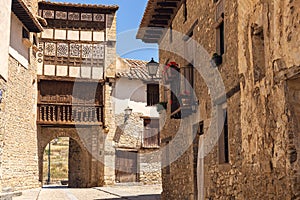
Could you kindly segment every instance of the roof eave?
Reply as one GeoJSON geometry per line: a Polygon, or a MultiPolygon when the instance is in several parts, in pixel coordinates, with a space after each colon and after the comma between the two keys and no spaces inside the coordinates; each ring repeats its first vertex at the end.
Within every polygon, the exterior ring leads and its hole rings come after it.
{"type": "Polygon", "coordinates": [[[148,0],[148,1],[139,29],[137,33],[136,38],[141,40],[146,43],[159,43],[162,37],[165,33],[166,32],[165,30],[169,28],[172,22],[180,7],[184,1],[182,0],[148,0]]]}
{"type": "Polygon", "coordinates": [[[43,27],[42,26],[39,22],[35,16],[23,1],[24,0],[12,0],[12,11],[30,32],[34,32],[38,33],[43,31],[43,27]]]}
{"type": "Polygon", "coordinates": [[[109,10],[115,12],[119,9],[119,6],[117,5],[111,5],[93,4],[89,4],[71,3],[54,2],[46,1],[40,1],[38,6],[45,5],[60,7],[70,7],[85,8],[98,9],[102,9],[109,10]]]}

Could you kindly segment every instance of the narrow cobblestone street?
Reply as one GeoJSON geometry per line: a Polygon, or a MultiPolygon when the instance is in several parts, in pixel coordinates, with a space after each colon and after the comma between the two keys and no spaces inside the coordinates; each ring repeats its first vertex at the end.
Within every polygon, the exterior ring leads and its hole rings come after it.
{"type": "Polygon", "coordinates": [[[105,200],[160,200],[161,186],[159,185],[133,186],[134,185],[121,185],[119,186],[108,187],[86,188],[68,188],[64,186],[46,186],[39,190],[32,190],[24,191],[22,196],[14,197],[13,200],[36,200],[34,199],[41,200],[105,200]]]}

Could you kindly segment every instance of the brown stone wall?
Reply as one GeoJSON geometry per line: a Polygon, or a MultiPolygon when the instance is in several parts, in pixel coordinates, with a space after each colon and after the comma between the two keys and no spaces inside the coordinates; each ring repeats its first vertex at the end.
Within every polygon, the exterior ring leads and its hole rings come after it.
{"type": "Polygon", "coordinates": [[[127,121],[124,123],[124,114],[121,114],[115,115],[115,117],[117,128],[114,138],[116,148],[124,148],[139,149],[141,146],[141,140],[143,132],[144,127],[143,124],[143,120],[141,117],[144,115],[141,113],[132,113],[129,117],[127,121]]]}
{"type": "MultiPolygon", "coordinates": [[[[205,158],[205,180],[204,185],[206,198],[220,198],[221,196],[227,199],[233,196],[237,197],[240,192],[240,188],[235,187],[239,178],[234,178],[231,174],[239,174],[240,169],[241,149],[240,110],[240,94],[237,92],[227,100],[227,105],[229,129],[229,142],[230,160],[229,164],[219,164],[218,151],[218,142],[215,146],[205,158]]],[[[209,56],[216,52],[215,5],[212,1],[195,1],[187,0],[187,21],[184,20],[183,7],[180,8],[172,24],[173,32],[177,31],[184,35],[189,33],[193,25],[198,20],[197,24],[193,30],[193,38],[199,46],[196,51],[196,57],[202,57],[197,55],[200,51],[201,53],[204,48],[209,56]]],[[[164,169],[163,182],[163,199],[192,199],[196,198],[197,194],[196,190],[197,186],[194,180],[193,165],[193,150],[191,146],[178,160],[171,164],[170,169],[170,173],[166,175],[166,169],[164,169]]],[[[236,40],[237,36],[237,5],[235,1],[225,1],[225,16],[224,20],[225,28],[225,53],[223,56],[223,63],[218,69],[223,80],[226,92],[232,90],[235,86],[239,87],[239,80],[237,62],[237,44],[236,40]]],[[[202,74],[195,72],[195,92],[199,101],[200,116],[196,116],[199,120],[204,121],[205,131],[206,135],[212,117],[211,110],[212,104],[208,89],[202,74]]],[[[176,62],[181,66],[186,65],[186,61],[171,53],[160,49],[160,63],[166,63],[167,60],[176,62]]],[[[176,132],[176,124],[180,124],[180,120],[176,120],[168,119],[162,134],[162,139],[174,136],[176,132]]],[[[192,140],[192,123],[196,120],[190,119],[184,119],[183,129],[192,140]]],[[[176,38],[171,44],[172,48],[179,48],[178,52],[183,52],[182,47],[178,41],[183,38],[176,38]]],[[[170,42],[167,34],[159,47],[165,48],[170,42]]],[[[194,66],[199,69],[202,66],[194,66]]],[[[189,140],[185,137],[183,141],[189,140]]],[[[199,59],[198,63],[202,63],[199,59]]]]}
{"type": "MultiPolygon", "coordinates": [[[[160,150],[158,149],[146,149],[142,148],[142,136],[144,128],[144,121],[142,117],[144,115],[141,113],[132,113],[124,124],[124,114],[115,115],[116,125],[117,125],[116,132],[114,136],[114,144],[115,148],[122,149],[133,149],[138,151],[139,156],[137,166],[138,167],[139,179],[138,181],[144,184],[161,184],[161,169],[160,156],[156,157],[150,156],[147,154],[155,152],[160,150]]],[[[158,153],[154,155],[159,155],[158,153]]]]}
{"type": "Polygon", "coordinates": [[[282,0],[284,1],[252,1],[239,3],[239,70],[244,79],[244,85],[242,89],[241,105],[242,116],[243,158],[243,196],[248,199],[258,198],[263,199],[297,199],[300,197],[299,190],[299,148],[299,128],[295,123],[298,114],[297,95],[299,88],[295,85],[299,84],[298,80],[293,80],[299,72],[300,61],[297,55],[299,50],[299,32],[299,15],[300,5],[294,1],[282,0]],[[265,56],[265,62],[260,64],[265,68],[266,76],[259,81],[255,81],[255,72],[258,63],[254,53],[258,49],[254,44],[257,34],[261,34],[264,42],[264,51],[260,54],[265,56]]]}
{"type": "Polygon", "coordinates": [[[151,153],[160,151],[158,150],[160,149],[155,150],[151,149],[142,149],[140,150],[139,151],[139,182],[140,182],[146,185],[155,184],[161,184],[161,167],[160,156],[157,157],[156,155],[160,155],[158,154],[151,154],[154,156],[149,156],[148,154],[151,153]]]}
{"type": "Polygon", "coordinates": [[[4,98],[1,104],[2,108],[2,124],[1,122],[2,130],[2,142],[3,148],[1,148],[2,156],[1,158],[2,162],[1,168],[2,178],[2,188],[10,188],[17,190],[31,188],[39,186],[38,177],[37,143],[36,132],[36,102],[37,90],[35,69],[36,71],[35,59],[32,55],[31,60],[31,64],[27,70],[12,57],[9,58],[9,77],[7,82],[3,83],[4,91],[4,98]]]}

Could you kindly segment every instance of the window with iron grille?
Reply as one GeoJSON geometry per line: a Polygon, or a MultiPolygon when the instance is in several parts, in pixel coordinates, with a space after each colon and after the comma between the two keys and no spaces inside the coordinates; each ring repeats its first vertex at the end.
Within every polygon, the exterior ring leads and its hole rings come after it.
{"type": "Polygon", "coordinates": [[[147,106],[151,106],[156,105],[159,101],[159,85],[157,84],[147,84],[147,106]]]}
{"type": "Polygon", "coordinates": [[[158,148],[160,145],[160,141],[159,124],[159,119],[153,119],[148,118],[150,119],[144,119],[144,125],[143,142],[143,147],[146,148],[158,148]]]}

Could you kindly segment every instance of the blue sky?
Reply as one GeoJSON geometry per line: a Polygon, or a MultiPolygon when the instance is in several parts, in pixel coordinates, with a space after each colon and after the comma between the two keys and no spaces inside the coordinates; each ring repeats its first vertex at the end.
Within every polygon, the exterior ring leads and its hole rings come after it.
{"type": "Polygon", "coordinates": [[[137,30],[141,21],[147,2],[147,0],[96,0],[98,1],[92,0],[52,0],[50,1],[61,2],[81,3],[90,4],[97,4],[114,5],[118,5],[119,9],[117,15],[117,54],[124,58],[139,59],[143,60],[150,61],[152,56],[157,62],[158,56],[157,45],[152,44],[145,44],[139,40],[135,39],[137,30]]]}

